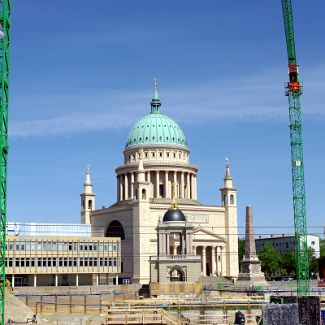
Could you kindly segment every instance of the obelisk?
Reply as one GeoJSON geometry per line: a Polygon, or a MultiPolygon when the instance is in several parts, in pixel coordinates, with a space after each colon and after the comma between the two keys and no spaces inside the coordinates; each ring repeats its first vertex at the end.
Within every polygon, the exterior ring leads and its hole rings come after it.
{"type": "Polygon", "coordinates": [[[254,234],[253,217],[252,206],[246,206],[246,216],[245,239],[245,254],[242,261],[241,266],[241,272],[238,278],[237,283],[243,281],[246,283],[244,284],[264,285],[262,286],[268,285],[265,279],[264,273],[261,270],[261,263],[258,258],[256,254],[256,250],[254,234]]]}

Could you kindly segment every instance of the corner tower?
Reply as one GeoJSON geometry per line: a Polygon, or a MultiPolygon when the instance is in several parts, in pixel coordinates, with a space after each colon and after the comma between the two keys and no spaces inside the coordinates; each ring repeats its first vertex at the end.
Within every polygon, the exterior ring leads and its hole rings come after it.
{"type": "Polygon", "coordinates": [[[90,164],[88,164],[86,171],[86,176],[84,186],[84,190],[82,194],[80,194],[81,198],[81,223],[84,224],[90,224],[90,214],[95,208],[95,193],[93,193],[92,186],[90,178],[90,164]]]}
{"type": "MultiPolygon", "coordinates": [[[[225,211],[225,234],[227,238],[226,251],[228,253],[226,257],[226,272],[221,275],[228,276],[233,278],[237,278],[239,270],[238,263],[238,240],[237,217],[237,190],[233,186],[233,180],[231,174],[229,161],[226,157],[226,174],[224,178],[224,187],[220,189],[221,193],[222,206],[224,207],[225,211]]],[[[222,252],[224,254],[226,253],[222,252]]]]}

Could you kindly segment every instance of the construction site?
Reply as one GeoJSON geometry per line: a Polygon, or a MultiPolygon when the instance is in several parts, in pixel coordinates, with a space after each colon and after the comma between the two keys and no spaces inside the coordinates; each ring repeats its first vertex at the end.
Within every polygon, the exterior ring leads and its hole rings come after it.
{"type": "MultiPolygon", "coordinates": [[[[154,78],[150,112],[132,124],[122,151],[123,160],[116,168],[112,183],[116,181],[115,190],[109,190],[116,195],[112,204],[98,206],[100,195],[92,189],[107,176],[94,177],[89,162],[85,171],[83,189],[80,195],[80,223],[57,222],[55,218],[34,222],[15,222],[7,211],[8,200],[7,185],[10,180],[8,173],[8,137],[11,128],[7,118],[11,109],[9,76],[18,71],[10,60],[12,42],[11,31],[15,23],[15,8],[10,0],[0,0],[0,92],[1,136],[0,193],[1,251],[0,258],[1,281],[0,304],[0,325],[32,323],[54,325],[160,324],[269,325],[325,325],[325,280],[321,280],[324,269],[321,265],[323,239],[324,229],[315,236],[308,232],[307,222],[301,103],[302,88],[296,51],[294,28],[294,18],[291,0],[278,0],[284,29],[281,41],[285,42],[287,52],[282,54],[287,60],[288,78],[284,91],[289,114],[289,142],[287,146],[291,169],[286,171],[291,177],[292,234],[285,235],[289,227],[276,236],[259,237],[260,243],[257,250],[257,236],[262,233],[254,225],[257,219],[251,205],[242,205],[237,199],[236,177],[230,160],[226,158],[221,184],[218,203],[204,205],[198,198],[198,166],[190,161],[190,147],[184,131],[176,121],[165,114],[157,78],[154,78]],[[238,215],[245,214],[244,231],[240,232],[238,215]]],[[[202,135],[199,146],[208,152],[208,146],[202,135]]],[[[82,159],[90,159],[87,150],[97,145],[88,144],[82,159]]],[[[121,122],[114,125],[113,132],[119,133],[121,122]]]]}

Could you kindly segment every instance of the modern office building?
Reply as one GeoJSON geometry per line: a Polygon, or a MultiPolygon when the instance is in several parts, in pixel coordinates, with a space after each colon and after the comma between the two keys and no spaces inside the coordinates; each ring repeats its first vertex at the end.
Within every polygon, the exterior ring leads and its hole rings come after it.
{"type": "MultiPolygon", "coordinates": [[[[295,236],[293,235],[283,235],[279,236],[271,235],[270,237],[266,237],[262,238],[261,236],[257,239],[255,239],[256,247],[257,252],[260,252],[265,244],[271,244],[274,248],[278,250],[281,255],[284,254],[289,251],[295,251],[295,236]]],[[[317,258],[321,257],[320,256],[320,243],[319,236],[315,235],[307,235],[307,243],[308,247],[313,249],[314,251],[314,256],[317,258]]]]}
{"type": "Polygon", "coordinates": [[[69,286],[111,284],[118,283],[118,276],[121,271],[121,258],[120,254],[121,244],[120,238],[69,236],[70,237],[60,236],[9,236],[7,238],[6,265],[6,274],[13,286],[69,286]]]}

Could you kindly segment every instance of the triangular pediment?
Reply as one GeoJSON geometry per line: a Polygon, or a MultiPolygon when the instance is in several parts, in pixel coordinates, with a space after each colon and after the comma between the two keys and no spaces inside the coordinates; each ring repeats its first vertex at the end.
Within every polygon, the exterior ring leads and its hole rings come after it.
{"type": "Polygon", "coordinates": [[[218,234],[212,232],[200,226],[195,228],[194,229],[193,233],[195,236],[195,241],[199,240],[206,241],[220,241],[226,243],[226,239],[225,237],[218,234]]]}

